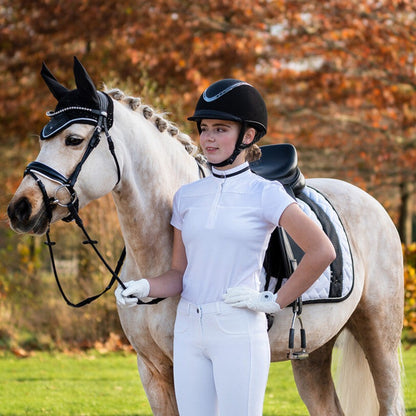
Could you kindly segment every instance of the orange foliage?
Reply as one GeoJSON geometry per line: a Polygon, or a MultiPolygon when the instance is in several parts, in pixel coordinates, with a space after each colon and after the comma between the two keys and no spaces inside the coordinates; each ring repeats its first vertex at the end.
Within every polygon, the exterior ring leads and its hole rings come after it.
{"type": "Polygon", "coordinates": [[[404,329],[407,333],[407,338],[413,341],[416,341],[416,243],[404,248],[405,264],[404,282],[405,284],[405,302],[404,325],[404,329]]]}

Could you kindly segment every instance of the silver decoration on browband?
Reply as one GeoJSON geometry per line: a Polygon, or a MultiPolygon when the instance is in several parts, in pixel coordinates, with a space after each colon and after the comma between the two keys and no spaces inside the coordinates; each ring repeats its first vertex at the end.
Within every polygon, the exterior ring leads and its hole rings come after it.
{"type": "MultiPolygon", "coordinates": [[[[46,114],[49,117],[53,117],[64,112],[69,111],[75,110],[80,111],[87,111],[95,113],[96,113],[100,110],[95,110],[93,109],[75,106],[71,106],[73,107],[67,107],[63,109],[56,111],[47,111],[46,114]]],[[[107,113],[104,111],[100,113],[103,114],[101,115],[107,116],[107,113]]]]}

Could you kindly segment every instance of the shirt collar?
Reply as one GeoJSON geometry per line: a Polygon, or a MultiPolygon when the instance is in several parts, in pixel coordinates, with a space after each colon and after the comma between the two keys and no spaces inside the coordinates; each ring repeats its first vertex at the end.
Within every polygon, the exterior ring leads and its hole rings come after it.
{"type": "Polygon", "coordinates": [[[249,163],[248,162],[244,162],[244,163],[227,170],[222,170],[216,169],[213,165],[212,170],[213,177],[214,176],[218,178],[227,178],[235,176],[245,172],[250,169],[249,163]]]}

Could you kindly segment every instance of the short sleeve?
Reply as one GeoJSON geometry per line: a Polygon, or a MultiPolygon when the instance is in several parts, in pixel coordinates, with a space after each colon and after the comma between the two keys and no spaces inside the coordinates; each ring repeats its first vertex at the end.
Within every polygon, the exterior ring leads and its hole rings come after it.
{"type": "Polygon", "coordinates": [[[271,181],[266,184],[263,190],[262,197],[262,206],[264,218],[269,222],[277,226],[279,225],[280,218],[285,209],[290,205],[297,201],[289,195],[285,190],[283,186],[280,182],[275,181],[271,181]]]}
{"type": "Polygon", "coordinates": [[[183,222],[183,217],[181,214],[180,210],[181,188],[175,193],[173,201],[173,210],[170,224],[179,230],[182,230],[183,222]]]}

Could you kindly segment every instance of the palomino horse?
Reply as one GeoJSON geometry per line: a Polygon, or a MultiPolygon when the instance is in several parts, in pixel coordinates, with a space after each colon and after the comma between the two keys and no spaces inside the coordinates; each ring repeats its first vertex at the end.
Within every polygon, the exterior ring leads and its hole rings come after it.
{"type": "MultiPolygon", "coordinates": [[[[111,192],[115,201],[127,252],[120,278],[124,281],[157,275],[169,268],[172,244],[172,230],[169,224],[173,195],[180,185],[198,179],[202,168],[196,161],[194,153],[196,148],[188,137],[138,99],[127,97],[118,90],[98,92],[82,65],[75,59],[74,70],[77,89],[70,91],[58,83],[45,66],[41,74],[59,103],[55,112],[49,114],[52,120],[42,132],[41,149],[34,165],[30,165],[8,208],[11,226],[17,232],[43,235],[50,224],[68,216],[67,200],[77,200],[80,209],[92,200],[111,192]],[[92,134],[100,118],[108,118],[108,125],[92,134]],[[105,102],[105,112],[96,112],[105,102]],[[92,145],[91,137],[102,138],[92,145]]],[[[342,181],[330,179],[312,179],[307,182],[325,196],[336,210],[345,228],[352,252],[355,280],[351,295],[341,302],[308,304],[303,306],[303,323],[308,335],[309,359],[292,361],[295,380],[301,397],[311,415],[404,415],[401,382],[401,370],[398,355],[403,317],[403,278],[401,244],[392,221],[379,203],[360,189],[342,181]],[[340,383],[345,385],[350,398],[338,399],[331,374],[332,351],[338,336],[342,331],[346,336],[341,348],[351,344],[354,348],[344,348],[349,372],[341,376],[340,383]],[[358,376],[355,380],[350,378],[355,371],[358,376]]],[[[138,370],[154,415],[164,416],[177,415],[172,374],[172,340],[177,298],[169,298],[157,304],[118,310],[124,332],[137,353],[138,370]]],[[[269,334],[273,361],[287,360],[288,331],[292,317],[292,308],[286,308],[277,316],[269,334]]]]}

